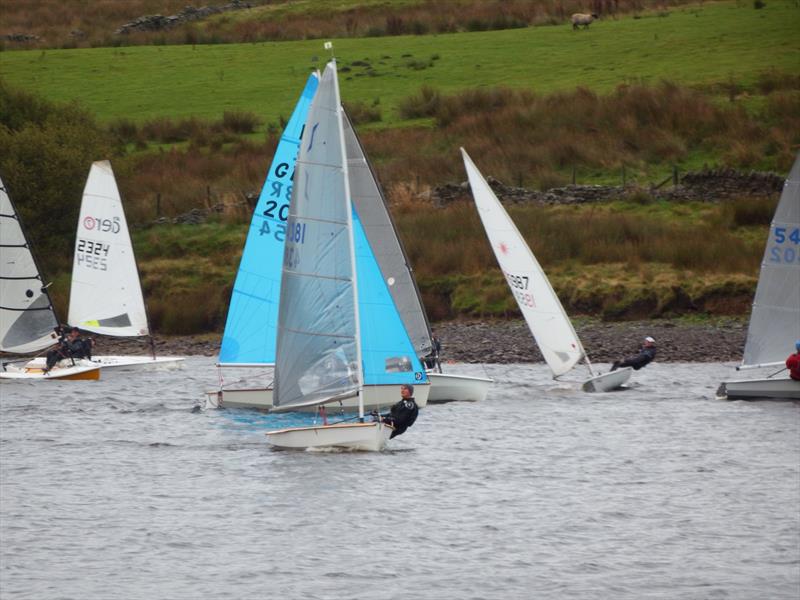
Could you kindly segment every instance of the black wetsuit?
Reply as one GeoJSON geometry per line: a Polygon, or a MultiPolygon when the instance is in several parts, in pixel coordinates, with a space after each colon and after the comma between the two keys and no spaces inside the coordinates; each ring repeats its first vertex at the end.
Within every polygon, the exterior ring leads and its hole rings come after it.
{"type": "Polygon", "coordinates": [[[409,397],[401,400],[392,406],[388,415],[383,415],[383,421],[390,424],[395,428],[392,433],[390,439],[404,433],[415,421],[418,415],[418,407],[413,397],[409,397]]]}
{"type": "Polygon", "coordinates": [[[631,367],[635,370],[638,370],[644,367],[652,361],[656,355],[656,350],[655,346],[651,346],[647,347],[642,347],[637,355],[626,359],[622,361],[615,361],[611,369],[612,371],[623,367],[631,367]]]}
{"type": "Polygon", "coordinates": [[[75,340],[63,339],[55,349],[48,351],[46,359],[46,370],[48,371],[59,361],[65,358],[72,358],[76,359],[85,358],[91,359],[91,340],[80,338],[76,338],[75,340]]]}

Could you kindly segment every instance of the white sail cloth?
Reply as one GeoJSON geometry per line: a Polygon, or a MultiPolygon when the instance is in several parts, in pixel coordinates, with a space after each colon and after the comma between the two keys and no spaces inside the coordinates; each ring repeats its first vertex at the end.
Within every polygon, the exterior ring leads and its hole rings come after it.
{"type": "Polygon", "coordinates": [[[772,223],[762,262],[758,284],[752,309],[743,359],[743,366],[752,366],[782,363],[794,349],[795,343],[800,337],[800,157],[799,153],[785,183],[772,223]]]}
{"type": "Polygon", "coordinates": [[[466,152],[462,147],[461,151],[478,212],[499,265],[545,360],[556,378],[566,373],[586,354],[570,321],[544,272],[515,225],[489,186],[466,152]]]}
{"type": "Polygon", "coordinates": [[[0,350],[12,353],[26,353],[38,351],[54,343],[55,339],[54,329],[58,324],[51,302],[23,231],[19,217],[3,184],[0,180],[0,350]]]}
{"type": "Polygon", "coordinates": [[[93,162],[84,191],[77,231],[70,296],[69,323],[92,332],[115,336],[144,336],[150,334],[136,262],[120,196],[111,166],[108,161],[93,162]]]}

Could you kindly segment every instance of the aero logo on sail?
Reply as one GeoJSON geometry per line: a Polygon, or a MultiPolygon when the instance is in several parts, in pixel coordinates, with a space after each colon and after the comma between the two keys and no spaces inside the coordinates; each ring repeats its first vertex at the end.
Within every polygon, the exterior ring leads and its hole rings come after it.
{"type": "Polygon", "coordinates": [[[113,219],[102,219],[90,216],[86,216],[83,220],[83,227],[88,230],[95,230],[101,232],[110,232],[115,234],[119,233],[121,229],[120,218],[115,216],[113,219]]]}

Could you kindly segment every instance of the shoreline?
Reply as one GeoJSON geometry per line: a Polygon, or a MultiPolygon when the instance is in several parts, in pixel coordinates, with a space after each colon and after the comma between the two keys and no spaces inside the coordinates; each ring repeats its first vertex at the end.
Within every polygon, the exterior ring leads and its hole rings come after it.
{"type": "MultiPolygon", "coordinates": [[[[747,329],[747,320],[743,318],[696,323],[679,320],[655,320],[612,322],[576,319],[575,328],[591,360],[595,362],[610,362],[634,354],[645,336],[655,337],[657,350],[656,362],[728,362],[741,360],[747,329]]],[[[523,319],[516,318],[505,320],[458,320],[435,323],[432,328],[442,343],[442,362],[489,363],[519,363],[542,362],[542,356],[523,319]]],[[[213,334],[156,337],[156,353],[162,355],[201,356],[217,356],[222,334],[213,334]]],[[[103,336],[90,336],[96,339],[95,353],[99,355],[116,353],[141,355],[150,354],[149,340],[144,339],[123,340],[103,336]]]]}

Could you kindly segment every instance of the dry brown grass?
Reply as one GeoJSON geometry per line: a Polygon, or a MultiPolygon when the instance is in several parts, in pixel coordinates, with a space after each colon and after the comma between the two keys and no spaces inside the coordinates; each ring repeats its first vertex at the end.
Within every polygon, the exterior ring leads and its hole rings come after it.
{"type": "Polygon", "coordinates": [[[573,167],[616,172],[623,166],[642,170],[649,164],[669,164],[687,159],[691,152],[723,157],[727,165],[742,168],[764,168],[767,163],[787,170],[792,163],[800,140],[800,90],[778,90],[766,96],[764,109],[754,115],[739,105],[720,105],[703,92],[665,82],[655,86],[621,85],[612,94],[600,95],[585,89],[542,96],[531,92],[501,88],[469,90],[454,96],[441,96],[434,88],[424,88],[403,103],[402,109],[407,116],[427,116],[435,119],[436,127],[364,133],[362,137],[369,154],[375,158],[382,181],[391,182],[414,177],[431,186],[444,181],[462,181],[464,177],[457,147],[463,146],[480,159],[484,172],[510,184],[542,187],[542,183],[564,183],[573,167]]]}
{"type": "MultiPolygon", "coordinates": [[[[393,5],[389,3],[360,6],[333,7],[325,5],[298,10],[238,11],[235,16],[188,23],[167,31],[142,32],[121,36],[112,34],[120,26],[140,16],[156,14],[175,15],[188,4],[199,6],[224,4],[223,0],[202,0],[190,3],[185,0],[95,0],[69,3],[67,11],[62,0],[26,0],[4,3],[0,16],[0,32],[39,35],[40,41],[21,44],[6,42],[9,47],[77,47],[164,43],[173,44],[251,42],[265,40],[294,40],[327,37],[354,37],[494,30],[565,22],[572,13],[590,10],[606,15],[635,12],[648,8],[685,4],[686,0],[593,0],[589,4],[584,0],[461,0],[455,10],[452,2],[422,0],[415,4],[393,5]]],[[[289,1],[248,0],[254,6],[266,4],[292,6],[289,1]]]]}

